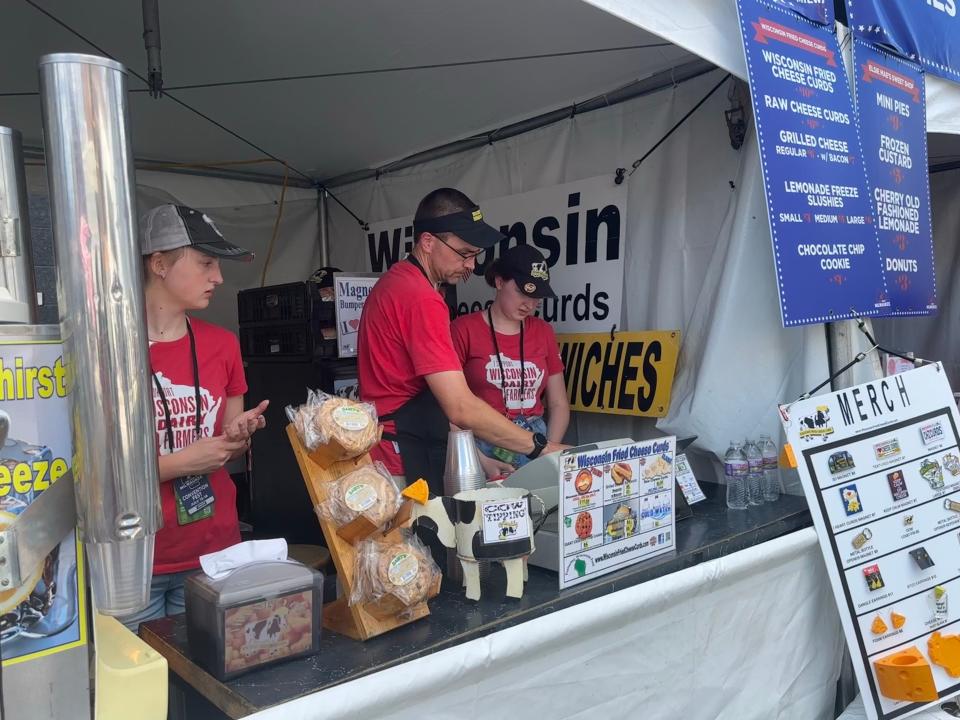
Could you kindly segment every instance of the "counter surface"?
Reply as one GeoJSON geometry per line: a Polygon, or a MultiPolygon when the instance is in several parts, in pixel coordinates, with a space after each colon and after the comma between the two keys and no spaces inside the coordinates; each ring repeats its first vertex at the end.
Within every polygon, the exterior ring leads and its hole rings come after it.
{"type": "Polygon", "coordinates": [[[480,602],[468,601],[461,590],[444,586],[439,596],[430,602],[431,616],[362,643],[324,630],[319,654],[252,672],[223,684],[190,662],[185,617],[173,616],[141,625],[140,633],[144,640],[167,658],[171,670],[229,717],[236,718],[367,675],[610,593],[768,541],[811,525],[805,497],[783,496],[778,503],[729,512],[724,502],[724,486],[702,483],[707,500],[692,506],[694,516],[676,523],[677,551],[559,592],[557,574],[531,566],[523,598],[518,600],[504,597],[505,577],[500,566],[494,566],[480,602]]]}

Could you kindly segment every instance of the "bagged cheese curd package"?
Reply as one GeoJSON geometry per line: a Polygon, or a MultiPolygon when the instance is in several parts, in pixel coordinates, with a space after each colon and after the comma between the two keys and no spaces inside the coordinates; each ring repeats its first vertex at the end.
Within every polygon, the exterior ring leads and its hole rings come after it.
{"type": "Polygon", "coordinates": [[[331,521],[339,527],[345,526],[361,517],[365,518],[373,528],[385,528],[395,516],[401,505],[401,496],[391,476],[382,463],[379,462],[363,466],[343,476],[329,485],[327,499],[316,508],[320,516],[331,521]]]}
{"type": "Polygon", "coordinates": [[[373,614],[381,616],[398,615],[437,594],[441,578],[440,571],[427,549],[410,531],[403,530],[383,538],[373,538],[362,541],[356,548],[354,584],[349,601],[349,605],[366,604],[366,609],[373,614]]]}

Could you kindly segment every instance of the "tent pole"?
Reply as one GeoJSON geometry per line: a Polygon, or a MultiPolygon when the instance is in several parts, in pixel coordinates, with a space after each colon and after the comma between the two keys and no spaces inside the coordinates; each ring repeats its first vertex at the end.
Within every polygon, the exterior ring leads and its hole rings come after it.
{"type": "Polygon", "coordinates": [[[329,234],[327,200],[327,194],[326,190],[321,188],[317,190],[318,220],[318,224],[320,252],[320,266],[325,267],[329,265],[329,234]]]}

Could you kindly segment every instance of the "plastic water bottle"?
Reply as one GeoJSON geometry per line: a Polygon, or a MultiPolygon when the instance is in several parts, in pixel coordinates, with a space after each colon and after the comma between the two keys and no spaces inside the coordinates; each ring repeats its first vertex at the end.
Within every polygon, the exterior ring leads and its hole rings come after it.
{"type": "Polygon", "coordinates": [[[768,435],[760,435],[760,447],[763,465],[763,497],[766,502],[774,502],[779,499],[781,487],[777,447],[768,435]]]}
{"type": "Polygon", "coordinates": [[[756,444],[749,440],[745,441],[745,452],[748,464],[747,487],[747,500],[750,505],[761,505],[763,502],[763,463],[761,451],[756,444]]]}
{"type": "Polygon", "coordinates": [[[746,485],[748,469],[747,459],[740,445],[731,441],[730,445],[724,456],[724,472],[727,489],[726,498],[728,509],[747,509],[747,492],[746,485]]]}

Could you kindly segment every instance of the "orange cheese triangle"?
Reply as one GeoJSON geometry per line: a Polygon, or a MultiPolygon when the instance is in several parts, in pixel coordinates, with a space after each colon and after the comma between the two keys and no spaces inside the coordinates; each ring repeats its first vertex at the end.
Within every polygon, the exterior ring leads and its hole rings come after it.
{"type": "Polygon", "coordinates": [[[904,650],[884,657],[873,662],[880,693],[889,699],[917,702],[930,702],[938,699],[938,694],[934,683],[931,666],[916,647],[911,647],[904,650]]]}
{"type": "Polygon", "coordinates": [[[409,498],[422,505],[426,504],[429,498],[429,487],[425,479],[421,478],[404,489],[400,495],[409,498]]]}
{"type": "Polygon", "coordinates": [[[894,628],[897,629],[901,628],[906,622],[906,617],[896,612],[891,612],[891,621],[894,628]]]}

